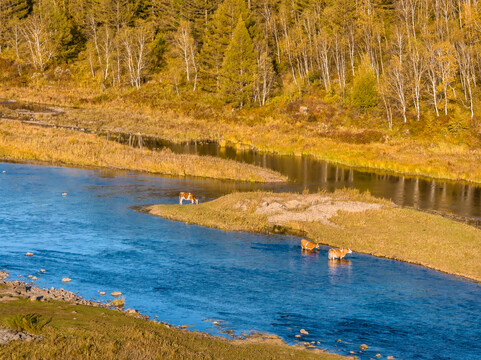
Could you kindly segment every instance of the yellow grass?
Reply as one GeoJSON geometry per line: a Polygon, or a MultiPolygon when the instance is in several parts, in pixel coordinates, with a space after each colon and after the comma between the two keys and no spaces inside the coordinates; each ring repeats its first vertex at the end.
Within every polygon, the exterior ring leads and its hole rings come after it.
{"type": "MultiPolygon", "coordinates": [[[[78,124],[88,128],[116,130],[157,136],[174,141],[199,140],[217,140],[233,145],[244,145],[253,146],[260,150],[271,151],[281,154],[308,154],[327,161],[361,168],[382,170],[409,175],[423,175],[441,179],[462,180],[481,183],[481,169],[478,165],[481,159],[481,151],[478,147],[474,149],[465,144],[458,145],[446,142],[439,138],[423,140],[410,138],[394,137],[387,131],[389,138],[382,142],[359,144],[343,142],[341,138],[331,137],[322,129],[331,119],[324,119],[320,122],[299,122],[295,125],[289,117],[281,114],[254,118],[249,112],[231,114],[229,112],[212,109],[213,115],[194,118],[180,113],[181,109],[174,110],[153,108],[146,105],[138,105],[133,94],[111,93],[108,100],[96,102],[97,92],[91,89],[60,87],[52,88],[41,87],[37,88],[20,88],[0,89],[0,95],[7,98],[31,100],[61,105],[71,105],[83,99],[82,108],[70,109],[63,115],[45,120],[65,124],[78,124]]],[[[339,133],[357,131],[357,129],[335,129],[339,133]]]]}
{"type": "MultiPolygon", "coordinates": [[[[439,216],[397,207],[382,201],[383,207],[377,210],[369,210],[357,213],[342,211],[330,219],[335,226],[318,222],[291,221],[284,223],[273,223],[268,221],[268,216],[256,214],[256,210],[266,197],[276,196],[283,205],[299,194],[278,194],[254,192],[252,193],[234,193],[198,206],[156,205],[147,209],[151,214],[174,220],[183,221],[228,230],[259,232],[279,232],[305,236],[319,243],[336,247],[348,247],[357,252],[366,253],[422,265],[427,267],[481,281],[481,230],[439,216]],[[239,208],[240,203],[248,204],[246,209],[239,208]]],[[[380,201],[369,196],[352,195],[352,192],[339,192],[331,196],[334,201],[353,201],[376,202],[380,201]]]]}
{"type": "Polygon", "coordinates": [[[251,165],[238,163],[234,161],[205,156],[173,154],[170,150],[156,151],[134,148],[101,138],[95,135],[68,130],[38,127],[24,124],[14,121],[0,120],[0,159],[4,159],[20,161],[38,161],[56,164],[115,168],[178,176],[190,176],[258,182],[277,182],[288,180],[276,172],[251,165]]]}
{"type": "Polygon", "coordinates": [[[54,301],[33,303],[27,300],[0,302],[0,328],[7,328],[10,319],[16,315],[34,313],[40,315],[42,319],[50,319],[47,325],[42,328],[40,334],[45,338],[30,342],[14,341],[0,347],[0,359],[86,359],[111,360],[184,359],[249,359],[253,360],[274,359],[312,359],[327,360],[348,359],[338,355],[306,350],[302,347],[287,346],[279,340],[263,341],[232,341],[200,333],[169,327],[165,325],[128,316],[118,311],[54,301]]]}

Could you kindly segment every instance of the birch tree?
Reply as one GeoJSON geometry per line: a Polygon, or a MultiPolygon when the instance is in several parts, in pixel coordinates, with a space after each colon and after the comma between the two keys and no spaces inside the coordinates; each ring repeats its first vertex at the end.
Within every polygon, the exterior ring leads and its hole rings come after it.
{"type": "Polygon", "coordinates": [[[140,88],[145,76],[145,71],[147,67],[147,61],[148,53],[147,40],[150,36],[148,28],[143,24],[141,24],[126,30],[125,31],[123,42],[125,53],[125,61],[130,81],[131,86],[135,86],[138,90],[140,88]]]}
{"type": "Polygon", "coordinates": [[[197,51],[194,39],[191,32],[191,27],[189,22],[185,21],[181,21],[179,25],[178,29],[174,37],[174,44],[178,57],[182,59],[183,66],[186,76],[187,82],[192,82],[195,91],[197,84],[198,71],[197,56],[197,51]]]}
{"type": "Polygon", "coordinates": [[[21,30],[26,42],[27,43],[31,59],[31,63],[37,71],[43,72],[46,68],[50,61],[54,56],[56,50],[52,31],[48,27],[46,22],[39,15],[33,14],[22,24],[21,30]]]}

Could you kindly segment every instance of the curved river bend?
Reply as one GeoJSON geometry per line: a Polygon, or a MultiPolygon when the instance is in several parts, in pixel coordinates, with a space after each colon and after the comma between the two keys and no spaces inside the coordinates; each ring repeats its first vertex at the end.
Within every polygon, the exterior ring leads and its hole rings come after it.
{"type": "MultiPolygon", "coordinates": [[[[107,131],[102,131],[97,135],[104,136],[108,139],[133,146],[145,146],[151,149],[169,148],[176,153],[207,155],[249,163],[275,170],[289,177],[290,182],[288,186],[278,187],[274,190],[293,191],[300,192],[307,188],[313,191],[324,189],[331,191],[341,188],[354,188],[364,191],[368,190],[375,196],[390,199],[395,203],[402,206],[408,206],[426,210],[434,210],[457,215],[464,218],[473,225],[481,226],[481,186],[463,182],[443,181],[420,177],[406,177],[372,171],[363,171],[344,166],[339,166],[307,156],[298,157],[290,155],[282,156],[274,154],[255,151],[247,148],[222,147],[216,142],[195,142],[175,143],[157,138],[124,133],[111,133],[107,131]]],[[[8,109],[16,114],[15,118],[30,117],[37,113],[46,114],[56,113],[58,109],[40,104],[0,99],[0,115],[7,118],[11,118],[12,114],[4,109],[8,109]]]]}
{"type": "MultiPolygon", "coordinates": [[[[468,219],[471,224],[481,225],[481,187],[463,182],[445,181],[419,177],[396,176],[391,174],[372,171],[364,171],[319,160],[309,156],[278,155],[269,153],[259,152],[249,149],[238,149],[231,147],[220,147],[217,142],[205,143],[188,142],[179,144],[152,138],[143,139],[143,145],[155,149],[167,147],[176,153],[206,155],[248,163],[278,171],[289,177],[290,183],[286,186],[277,188],[281,190],[301,192],[307,188],[314,192],[321,188],[330,191],[345,188],[358,188],[361,192],[368,191],[375,196],[390,199],[398,205],[453,214],[468,219]]],[[[124,143],[128,143],[126,138],[119,136],[116,140],[124,143]]]]}
{"type": "Polygon", "coordinates": [[[225,329],[232,329],[238,335],[254,330],[277,334],[289,343],[294,343],[301,327],[310,332],[302,341],[320,341],[319,347],[342,354],[359,350],[359,344],[366,343],[371,347],[358,357],[368,360],[380,352],[384,357],[391,355],[399,359],[480,359],[481,350],[481,286],[463,279],[409,264],[357,254],[337,266],[329,267],[325,247],[317,255],[302,255],[297,237],[226,232],[162,219],[133,211],[132,206],[150,203],[176,203],[179,191],[188,190],[200,195],[200,201],[210,200],[230,191],[252,189],[252,185],[213,181],[183,180],[125,173],[0,163],[0,194],[2,205],[0,209],[0,268],[9,269],[12,278],[36,273],[41,267],[46,269],[37,282],[39,286],[63,287],[89,298],[99,298],[97,291],[123,291],[127,306],[175,325],[189,324],[193,329],[226,336],[225,329]],[[205,318],[220,320],[221,326],[215,326],[205,318]],[[71,277],[72,283],[61,284],[62,277],[71,277]],[[35,253],[34,257],[25,257],[27,250],[35,253]]]}

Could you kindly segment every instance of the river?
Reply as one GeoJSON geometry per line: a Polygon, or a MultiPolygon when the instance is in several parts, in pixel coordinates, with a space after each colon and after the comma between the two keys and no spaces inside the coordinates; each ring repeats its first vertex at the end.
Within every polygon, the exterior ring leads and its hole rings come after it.
{"type": "Polygon", "coordinates": [[[329,266],[326,247],[319,254],[307,255],[301,253],[298,238],[278,235],[263,235],[223,231],[166,220],[135,211],[134,206],[156,203],[177,203],[179,191],[193,191],[204,202],[235,190],[251,190],[268,186],[221,181],[170,178],[104,170],[89,170],[6,163],[0,163],[0,267],[11,271],[11,278],[24,277],[44,267],[46,273],[38,275],[37,285],[44,287],[59,286],[88,298],[104,299],[96,291],[123,291],[127,306],[174,325],[193,325],[191,329],[228,337],[225,330],[232,329],[237,336],[253,330],[277,334],[290,344],[295,343],[301,327],[310,333],[301,340],[315,342],[318,347],[347,356],[353,350],[362,359],[370,359],[378,353],[400,359],[478,359],[481,352],[481,286],[471,281],[406,263],[359,254],[336,266],[329,266]],[[366,352],[357,353],[362,342],[371,346],[366,352]],[[66,284],[61,282],[64,276],[73,280],[66,284]],[[218,320],[221,325],[215,325],[206,319],[218,320]],[[27,251],[34,252],[34,257],[25,257],[27,251]]]}
{"type": "MultiPolygon", "coordinates": [[[[396,204],[431,211],[437,211],[454,215],[465,219],[470,223],[479,227],[481,223],[481,186],[466,182],[437,180],[418,176],[404,176],[386,172],[356,169],[346,166],[341,166],[316,159],[311,156],[302,156],[280,155],[258,151],[254,149],[229,147],[222,147],[216,142],[197,142],[175,143],[157,138],[146,136],[140,137],[134,134],[102,132],[97,135],[105,136],[111,140],[134,146],[143,146],[154,149],[166,147],[177,153],[186,153],[213,156],[253,164],[278,171],[288,177],[290,182],[287,186],[277,187],[271,190],[284,191],[302,191],[306,189],[313,191],[320,189],[331,191],[342,188],[354,188],[363,191],[369,191],[375,196],[390,199],[396,204]]],[[[10,118],[12,114],[4,111],[11,111],[19,118],[34,119],[36,114],[55,114],[59,109],[42,104],[30,103],[0,99],[0,116],[10,118]]],[[[83,129],[89,132],[94,130],[83,129]]]]}
{"type": "MultiPolygon", "coordinates": [[[[237,149],[233,147],[221,147],[218,143],[212,142],[196,143],[198,142],[177,143],[144,137],[142,142],[144,146],[151,148],[159,148],[166,147],[177,153],[186,153],[202,155],[208,155],[248,163],[278,171],[289,178],[291,184],[277,188],[283,191],[295,191],[300,192],[306,189],[313,191],[321,190],[334,191],[335,189],[350,188],[358,189],[362,192],[368,191],[375,196],[390,199],[396,204],[424,210],[431,210],[451,214],[468,219],[470,223],[478,226],[481,222],[481,186],[465,182],[446,181],[416,176],[407,176],[397,175],[387,172],[364,170],[334,164],[316,159],[311,156],[303,156],[281,155],[257,151],[253,149],[237,149]]],[[[126,137],[120,137],[121,142],[128,143],[126,137]]]]}

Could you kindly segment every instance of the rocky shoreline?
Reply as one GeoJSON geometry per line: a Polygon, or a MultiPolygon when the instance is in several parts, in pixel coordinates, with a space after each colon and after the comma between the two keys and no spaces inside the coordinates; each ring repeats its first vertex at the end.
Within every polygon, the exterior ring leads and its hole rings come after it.
{"type": "MultiPolygon", "coordinates": [[[[71,291],[66,290],[62,288],[58,289],[52,287],[49,289],[41,288],[25,281],[15,280],[7,280],[10,274],[4,270],[0,270],[0,304],[21,299],[28,299],[32,302],[61,301],[76,305],[83,305],[103,308],[107,308],[123,312],[128,315],[149,320],[149,316],[140,314],[137,310],[131,309],[123,310],[123,301],[121,301],[121,306],[118,306],[115,299],[111,302],[103,302],[84,299],[84,298],[71,291]]],[[[14,340],[29,341],[40,339],[43,337],[26,332],[0,328],[0,346],[14,340]]]]}
{"type": "MultiPolygon", "coordinates": [[[[0,270],[0,304],[23,299],[32,302],[64,301],[70,304],[92,306],[98,308],[106,308],[122,312],[127,316],[145,320],[152,320],[149,316],[143,315],[136,310],[132,309],[124,309],[123,306],[115,306],[117,300],[106,302],[87,300],[73,292],[66,290],[62,288],[58,289],[53,288],[47,289],[41,288],[28,282],[17,280],[7,280],[10,274],[4,270],[0,270]]],[[[281,346],[286,346],[285,342],[276,335],[258,332],[254,332],[237,336],[232,334],[232,330],[224,331],[229,335],[233,344],[269,344],[281,346]]],[[[17,340],[28,342],[44,339],[42,335],[37,335],[22,331],[5,328],[0,328],[0,345],[4,345],[17,340]]],[[[290,347],[299,349],[303,348],[308,349],[313,353],[318,354],[327,354],[325,349],[318,348],[309,342],[299,341],[299,344],[290,347]]],[[[176,328],[182,331],[189,331],[187,325],[174,326],[154,319],[154,323],[159,323],[168,328],[176,328]]],[[[210,321],[215,325],[220,325],[220,321],[215,321],[211,319],[206,319],[206,321],[210,321]]],[[[197,333],[206,336],[211,336],[203,333],[197,333]]]]}
{"type": "MultiPolygon", "coordinates": [[[[20,299],[30,299],[31,302],[39,301],[43,302],[48,301],[64,301],[73,304],[107,308],[125,312],[126,314],[131,315],[148,320],[150,316],[143,315],[134,309],[123,309],[124,300],[122,299],[116,299],[108,302],[92,300],[88,300],[71,291],[66,290],[62,288],[57,289],[53,287],[47,289],[38,287],[29,282],[17,280],[7,280],[9,273],[5,271],[0,270],[0,304],[3,303],[20,299]]],[[[115,297],[121,296],[121,292],[113,292],[111,295],[115,297]]]]}
{"type": "Polygon", "coordinates": [[[32,301],[47,301],[49,300],[64,301],[74,304],[82,305],[86,305],[98,307],[109,307],[108,304],[84,299],[76,294],[61,288],[59,289],[52,288],[48,289],[44,289],[26,282],[18,280],[5,280],[9,277],[9,273],[5,271],[0,271],[0,303],[24,298],[25,299],[29,298],[32,301]]]}

